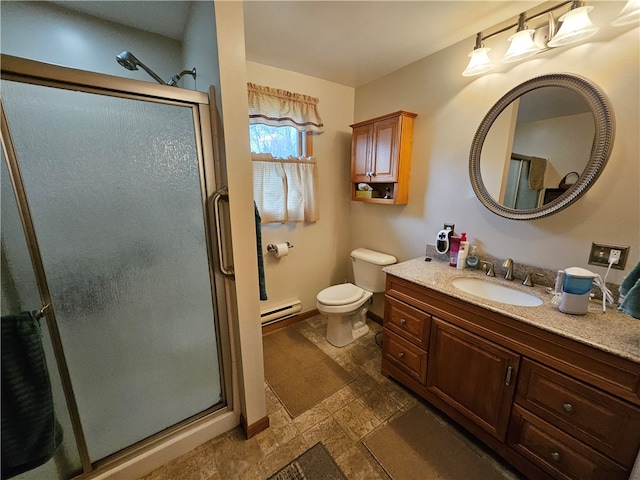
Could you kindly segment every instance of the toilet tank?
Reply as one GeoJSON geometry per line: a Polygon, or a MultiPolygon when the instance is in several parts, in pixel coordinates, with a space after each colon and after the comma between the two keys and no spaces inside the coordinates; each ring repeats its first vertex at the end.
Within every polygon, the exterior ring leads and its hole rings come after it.
{"type": "Polygon", "coordinates": [[[354,283],[361,288],[371,292],[385,292],[385,274],[382,270],[382,267],[396,263],[397,259],[393,256],[363,248],[359,248],[352,251],[351,254],[354,276],[354,283]]]}

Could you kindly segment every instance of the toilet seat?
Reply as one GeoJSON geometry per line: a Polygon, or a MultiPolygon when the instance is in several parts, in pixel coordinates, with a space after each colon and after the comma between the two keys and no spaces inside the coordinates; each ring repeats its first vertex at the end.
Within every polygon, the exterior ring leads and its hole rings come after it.
{"type": "Polygon", "coordinates": [[[325,305],[334,306],[349,304],[355,302],[361,298],[364,293],[363,289],[351,283],[345,283],[332,286],[324,289],[318,293],[317,298],[318,302],[325,305]]]}
{"type": "Polygon", "coordinates": [[[352,313],[361,307],[371,299],[373,293],[363,289],[351,283],[346,283],[328,287],[317,294],[317,307],[320,313],[327,314],[337,314],[339,315],[352,313]]]}

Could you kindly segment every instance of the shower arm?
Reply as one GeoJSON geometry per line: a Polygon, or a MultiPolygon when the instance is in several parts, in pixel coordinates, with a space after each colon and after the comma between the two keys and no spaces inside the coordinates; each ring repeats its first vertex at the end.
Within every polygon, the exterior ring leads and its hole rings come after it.
{"type": "Polygon", "coordinates": [[[167,85],[172,86],[177,86],[177,83],[182,77],[183,76],[187,74],[192,75],[192,76],[195,81],[196,77],[196,69],[195,67],[191,70],[183,70],[183,71],[179,73],[174,75],[168,83],[167,81],[167,85]]]}

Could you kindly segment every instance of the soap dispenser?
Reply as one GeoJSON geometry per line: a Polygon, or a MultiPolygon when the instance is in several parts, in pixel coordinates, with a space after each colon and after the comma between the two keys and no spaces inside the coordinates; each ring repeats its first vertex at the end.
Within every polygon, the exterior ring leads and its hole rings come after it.
{"type": "Polygon", "coordinates": [[[466,264],[467,268],[473,269],[477,269],[479,262],[479,260],[476,253],[477,247],[474,245],[470,247],[470,251],[468,255],[467,254],[466,264]]]}
{"type": "Polygon", "coordinates": [[[467,240],[465,231],[461,235],[456,264],[457,269],[461,269],[465,268],[467,256],[469,248],[469,243],[467,240]]]}

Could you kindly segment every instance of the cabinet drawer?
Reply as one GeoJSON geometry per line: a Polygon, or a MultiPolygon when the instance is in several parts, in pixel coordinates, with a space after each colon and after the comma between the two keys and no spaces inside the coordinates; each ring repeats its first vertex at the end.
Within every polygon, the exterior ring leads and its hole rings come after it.
{"type": "Polygon", "coordinates": [[[391,297],[387,296],[385,299],[385,304],[384,327],[387,328],[402,337],[418,345],[422,345],[425,350],[428,348],[431,316],[426,313],[421,311],[391,297]]]}
{"type": "Polygon", "coordinates": [[[516,402],[523,407],[627,467],[633,464],[640,445],[640,409],[588,385],[529,360],[523,360],[516,396],[516,402]]]}
{"type": "Polygon", "coordinates": [[[556,478],[561,479],[590,480],[621,480],[626,479],[629,472],[599,453],[516,405],[513,410],[507,441],[511,448],[538,465],[556,478]]]}
{"type": "Polygon", "coordinates": [[[417,380],[422,384],[426,382],[426,367],[427,356],[426,351],[395,334],[385,328],[383,331],[383,359],[391,363],[402,370],[409,375],[417,380]]]}

